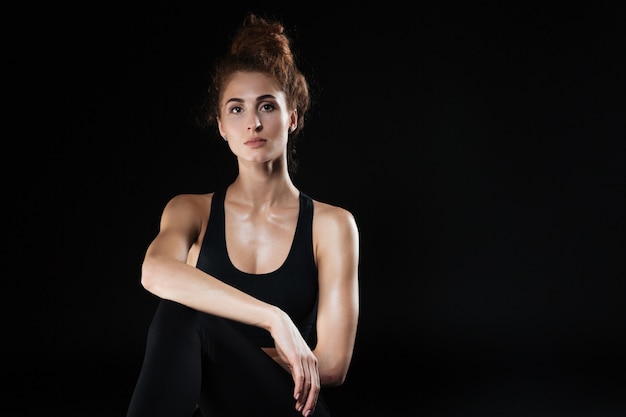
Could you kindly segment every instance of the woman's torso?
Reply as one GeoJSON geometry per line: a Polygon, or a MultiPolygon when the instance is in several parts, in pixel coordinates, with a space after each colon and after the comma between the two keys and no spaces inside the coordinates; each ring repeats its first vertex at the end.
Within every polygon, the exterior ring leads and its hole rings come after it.
{"type": "MultiPolygon", "coordinates": [[[[219,279],[271,304],[278,306],[290,315],[311,347],[315,345],[315,320],[317,308],[317,271],[313,250],[312,228],[313,212],[313,201],[302,192],[297,199],[289,203],[261,209],[255,209],[248,205],[226,197],[225,190],[219,190],[203,199],[202,210],[207,213],[197,240],[190,251],[188,262],[219,279]]],[[[266,330],[234,322],[234,326],[238,328],[272,356],[276,356],[271,337],[266,330]]]]}

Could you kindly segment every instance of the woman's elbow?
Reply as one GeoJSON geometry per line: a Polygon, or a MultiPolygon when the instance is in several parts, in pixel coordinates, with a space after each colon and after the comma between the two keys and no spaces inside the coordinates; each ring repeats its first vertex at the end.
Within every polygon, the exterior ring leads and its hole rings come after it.
{"type": "Polygon", "coordinates": [[[320,371],[320,379],[321,385],[326,386],[334,387],[342,385],[345,381],[347,374],[347,367],[343,366],[337,366],[327,369],[320,371]]]}
{"type": "Polygon", "coordinates": [[[141,266],[141,273],[140,282],[143,288],[149,292],[155,294],[158,286],[158,275],[157,273],[159,268],[156,266],[154,261],[149,258],[145,258],[141,266]]]}
{"type": "Polygon", "coordinates": [[[345,375],[327,375],[323,378],[321,378],[321,386],[334,387],[342,386],[345,380],[345,375]]]}

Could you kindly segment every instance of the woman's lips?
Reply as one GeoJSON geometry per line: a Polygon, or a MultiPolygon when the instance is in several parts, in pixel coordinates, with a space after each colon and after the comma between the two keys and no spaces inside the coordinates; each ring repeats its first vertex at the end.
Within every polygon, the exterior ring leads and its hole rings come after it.
{"type": "Polygon", "coordinates": [[[267,141],[265,139],[259,138],[253,138],[243,143],[247,146],[253,148],[258,148],[264,146],[267,141]]]}

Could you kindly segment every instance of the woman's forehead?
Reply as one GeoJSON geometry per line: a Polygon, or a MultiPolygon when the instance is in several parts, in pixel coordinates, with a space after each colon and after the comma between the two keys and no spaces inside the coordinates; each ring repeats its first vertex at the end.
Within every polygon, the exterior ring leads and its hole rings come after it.
{"type": "Polygon", "coordinates": [[[284,93],[280,88],[274,77],[262,72],[245,72],[239,71],[232,74],[225,83],[223,91],[223,100],[229,100],[235,98],[248,99],[252,97],[256,97],[270,95],[279,99],[284,97],[284,93]]]}

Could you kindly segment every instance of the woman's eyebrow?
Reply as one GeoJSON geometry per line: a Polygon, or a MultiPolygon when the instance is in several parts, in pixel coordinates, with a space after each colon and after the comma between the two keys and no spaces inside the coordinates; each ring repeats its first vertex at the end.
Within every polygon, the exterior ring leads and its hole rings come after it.
{"type": "MultiPolygon", "coordinates": [[[[269,99],[276,99],[275,95],[270,94],[267,94],[257,97],[256,101],[261,101],[269,99]]],[[[244,99],[236,97],[234,97],[229,99],[224,103],[227,104],[231,102],[236,102],[240,103],[244,102],[244,99]]]]}
{"type": "Polygon", "coordinates": [[[231,102],[238,102],[240,103],[244,101],[243,99],[235,97],[229,99],[224,103],[227,104],[231,102]]]}

